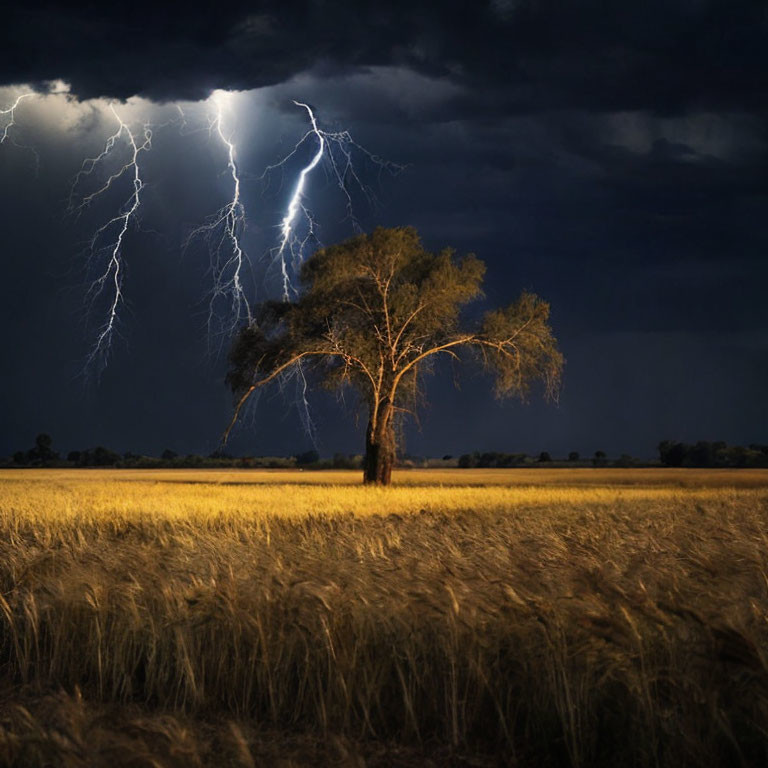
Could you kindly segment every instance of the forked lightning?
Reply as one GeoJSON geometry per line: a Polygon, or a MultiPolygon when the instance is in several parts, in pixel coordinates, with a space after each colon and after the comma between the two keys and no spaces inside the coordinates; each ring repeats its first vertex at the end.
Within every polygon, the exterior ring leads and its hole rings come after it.
{"type": "Polygon", "coordinates": [[[267,167],[262,178],[277,169],[283,171],[290,160],[298,154],[307,141],[315,139],[317,146],[309,161],[300,171],[285,213],[280,225],[280,243],[273,252],[281,270],[284,301],[289,299],[298,292],[292,280],[306,256],[307,246],[319,244],[317,224],[305,200],[307,181],[312,171],[325,159],[327,172],[345,198],[346,216],[355,232],[362,231],[354,212],[353,191],[361,192],[372,207],[376,203],[370,188],[363,183],[355,167],[353,154],[357,154],[380,169],[395,174],[403,170],[404,166],[386,161],[371,153],[353,140],[349,131],[330,132],[319,128],[314,112],[308,104],[294,100],[295,105],[306,110],[312,126],[302,137],[289,154],[277,163],[267,167]]]}
{"type": "Polygon", "coordinates": [[[16,125],[16,112],[22,101],[35,95],[34,93],[23,93],[16,97],[11,106],[4,109],[0,109],[0,117],[5,121],[0,132],[0,145],[8,143],[32,153],[35,162],[36,174],[39,170],[39,156],[37,152],[33,147],[19,143],[16,139],[12,130],[16,125]]]}
{"type": "MultiPolygon", "coordinates": [[[[187,114],[181,105],[174,105],[179,115],[166,122],[136,124],[123,117],[114,102],[107,106],[117,125],[96,156],[86,158],[75,175],[69,192],[68,211],[75,219],[108,194],[126,193],[118,212],[97,228],[86,245],[89,267],[95,275],[87,293],[91,309],[99,298],[106,308],[87,358],[86,367],[100,370],[106,365],[119,324],[120,307],[124,302],[123,284],[125,271],[124,250],[128,233],[137,226],[145,187],[143,157],[152,147],[153,129],[176,124],[181,136],[187,136],[187,114]],[[97,175],[105,181],[90,182],[97,175]]],[[[270,253],[279,266],[283,301],[297,296],[296,276],[310,249],[320,245],[319,228],[308,201],[310,178],[319,166],[324,168],[328,180],[341,192],[347,220],[355,232],[362,231],[354,210],[353,197],[362,196],[371,207],[375,202],[372,192],[363,182],[354,164],[358,159],[394,174],[402,170],[400,165],[384,161],[355,142],[348,131],[327,131],[320,127],[311,105],[297,100],[293,104],[306,111],[310,126],[289,154],[263,172],[262,180],[277,171],[286,176],[311,146],[311,153],[305,163],[299,166],[279,228],[278,242],[270,253]]],[[[234,334],[243,322],[252,323],[251,300],[243,281],[251,266],[243,244],[246,216],[233,129],[227,125],[234,94],[216,90],[205,104],[209,107],[208,134],[219,141],[225,152],[227,177],[231,188],[226,204],[188,235],[183,249],[199,237],[207,243],[213,278],[208,307],[209,339],[218,331],[222,339],[234,334]]],[[[0,144],[11,144],[31,150],[16,141],[16,112],[24,100],[37,95],[33,91],[16,96],[12,104],[0,110],[0,144]]],[[[307,384],[303,369],[293,370],[300,413],[307,432],[314,432],[306,396],[307,384]]]]}
{"type": "Polygon", "coordinates": [[[224,146],[227,154],[227,169],[232,181],[232,192],[230,200],[202,225],[191,232],[187,238],[184,246],[185,250],[194,239],[203,237],[208,245],[214,282],[209,303],[208,324],[209,338],[212,334],[217,302],[223,298],[228,304],[228,319],[222,320],[222,329],[227,333],[233,333],[244,319],[250,323],[252,319],[250,305],[243,287],[243,274],[247,264],[247,257],[241,243],[241,238],[246,222],[245,209],[241,199],[241,181],[236,158],[236,150],[233,139],[224,128],[224,109],[229,100],[226,92],[216,91],[211,98],[215,111],[209,125],[209,134],[216,134],[224,146]]]}
{"type": "Polygon", "coordinates": [[[107,292],[109,297],[106,318],[98,330],[96,339],[87,358],[86,367],[103,367],[106,363],[118,321],[118,311],[123,299],[122,285],[123,277],[123,258],[122,254],[125,238],[131,226],[135,224],[144,186],[141,174],[140,155],[151,149],[152,129],[148,123],[144,123],[139,141],[133,130],[120,116],[113,103],[110,108],[118,124],[118,128],[107,140],[101,154],[85,160],[75,178],[70,196],[70,212],[78,213],[82,211],[126,176],[130,179],[129,195],[117,214],[97,229],[88,243],[87,251],[90,263],[97,263],[98,274],[87,293],[91,303],[99,296],[107,292]],[[78,205],[74,205],[78,186],[102,163],[115,151],[118,143],[121,139],[126,142],[129,152],[128,160],[116,171],[109,175],[105,183],[92,193],[82,196],[78,205]],[[104,261],[102,268],[98,267],[98,261],[104,261]]]}

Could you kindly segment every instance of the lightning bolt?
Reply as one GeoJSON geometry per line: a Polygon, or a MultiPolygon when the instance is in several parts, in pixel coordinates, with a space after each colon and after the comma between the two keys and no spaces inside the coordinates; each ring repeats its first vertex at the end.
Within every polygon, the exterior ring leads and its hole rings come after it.
{"type": "Polygon", "coordinates": [[[115,112],[114,108],[110,105],[111,110],[118,120],[118,129],[106,140],[104,148],[97,156],[83,160],[81,166],[74,178],[70,190],[67,213],[78,216],[88,207],[95,198],[110,188],[111,184],[118,179],[121,173],[125,171],[125,166],[116,174],[110,175],[105,184],[99,189],[91,194],[80,197],[80,202],[76,204],[78,189],[82,180],[92,174],[99,164],[107,158],[113,151],[117,142],[124,133],[124,123],[115,112]]]}
{"type": "Polygon", "coordinates": [[[12,105],[5,109],[0,110],[0,116],[5,117],[7,116],[7,121],[3,127],[2,136],[0,136],[0,144],[2,144],[9,140],[10,133],[10,129],[16,125],[15,118],[16,111],[20,104],[24,99],[28,98],[33,94],[27,93],[18,96],[12,105]]]}
{"type": "Polygon", "coordinates": [[[195,238],[203,238],[208,245],[214,284],[209,301],[208,328],[210,339],[216,311],[216,306],[223,298],[228,304],[229,323],[223,323],[222,330],[227,334],[233,333],[244,318],[250,324],[252,320],[251,309],[243,285],[243,276],[247,263],[247,256],[241,244],[242,234],[246,225],[245,209],[241,197],[241,180],[236,158],[236,148],[232,137],[224,128],[224,113],[229,94],[223,91],[215,91],[212,97],[215,112],[209,123],[209,135],[216,134],[226,151],[228,173],[232,182],[232,193],[229,201],[204,223],[189,234],[183,246],[185,251],[195,238]]]}
{"type": "Polygon", "coordinates": [[[0,137],[0,145],[9,143],[19,148],[31,152],[35,160],[36,176],[39,171],[39,166],[40,162],[38,153],[33,147],[19,143],[15,138],[11,130],[16,124],[16,112],[22,101],[35,95],[34,93],[23,93],[18,96],[10,107],[4,109],[0,109],[0,118],[6,119],[0,137]]]}
{"type": "MultiPolygon", "coordinates": [[[[173,104],[174,117],[165,122],[135,121],[121,116],[117,102],[106,105],[116,125],[97,153],[84,159],[72,182],[67,203],[67,213],[77,219],[102,199],[123,195],[120,208],[95,230],[85,246],[91,281],[86,296],[89,314],[97,303],[104,311],[84,367],[97,367],[100,372],[107,364],[115,334],[119,331],[121,308],[125,302],[123,287],[125,273],[124,250],[129,231],[137,227],[144,197],[144,157],[152,147],[153,130],[177,124],[180,137],[206,130],[224,149],[226,174],[231,190],[224,205],[189,234],[182,245],[184,250],[198,237],[206,241],[213,280],[208,306],[208,339],[218,321],[222,339],[234,333],[243,321],[253,323],[251,306],[243,279],[251,264],[242,242],[246,226],[246,211],[242,196],[242,180],[233,131],[226,126],[233,94],[216,90],[207,102],[208,118],[201,127],[188,130],[187,114],[181,104],[173,104]]],[[[295,100],[294,105],[305,112],[310,125],[289,154],[264,170],[261,180],[279,170],[283,177],[299,163],[289,200],[281,218],[276,246],[268,252],[279,266],[282,298],[287,301],[299,294],[294,280],[310,248],[321,245],[318,225],[309,204],[310,180],[322,166],[328,183],[339,189],[345,205],[345,218],[355,231],[362,231],[353,204],[362,196],[372,208],[377,201],[359,173],[359,160],[397,175],[404,166],[382,160],[354,141],[349,131],[329,131],[322,128],[310,104],[295,100]]],[[[0,145],[8,143],[38,153],[16,140],[18,110],[35,92],[25,92],[14,97],[12,104],[0,110],[0,145]]],[[[310,414],[305,370],[299,366],[282,380],[295,382],[297,404],[306,432],[313,436],[315,431],[310,414]]],[[[48,94],[69,94],[67,86],[52,84],[48,94]]]]}
{"type": "MultiPolygon", "coordinates": [[[[291,274],[295,275],[305,258],[309,243],[321,244],[317,235],[317,223],[305,200],[309,176],[325,159],[327,173],[341,191],[346,203],[346,216],[356,233],[362,230],[355,215],[351,188],[358,188],[372,207],[376,203],[373,195],[360,178],[355,168],[353,154],[358,153],[382,169],[398,174],[404,166],[386,162],[354,141],[349,131],[330,132],[319,128],[312,106],[300,101],[293,101],[296,106],[306,110],[311,127],[299,140],[291,152],[278,162],[267,167],[262,175],[262,179],[278,168],[284,172],[287,163],[298,154],[306,143],[313,140],[315,148],[308,162],[300,170],[280,226],[280,240],[273,252],[275,261],[279,264],[283,290],[283,301],[288,301],[298,292],[291,279],[291,274]]],[[[299,362],[284,380],[295,377],[297,409],[305,431],[316,445],[315,429],[307,397],[308,385],[304,369],[299,362]]]]}
{"type": "Polygon", "coordinates": [[[294,101],[295,105],[306,110],[311,126],[297,143],[292,151],[281,160],[265,169],[262,178],[267,177],[272,171],[279,169],[284,172],[287,163],[299,153],[304,145],[311,140],[316,141],[316,149],[308,162],[300,171],[285,213],[280,225],[280,240],[273,252],[275,259],[279,264],[282,279],[283,299],[287,301],[298,292],[291,279],[291,273],[296,273],[305,257],[307,246],[311,243],[320,244],[317,234],[317,224],[305,200],[308,176],[325,159],[327,175],[335,182],[345,199],[346,215],[345,219],[350,221],[355,232],[363,231],[354,212],[353,190],[361,191],[370,206],[375,208],[376,198],[370,188],[362,182],[354,164],[354,154],[361,155],[365,160],[378,166],[380,172],[386,170],[395,175],[403,170],[405,166],[386,161],[370,152],[356,142],[348,131],[329,132],[320,128],[312,108],[306,103],[294,101]]]}
{"type": "Polygon", "coordinates": [[[123,254],[124,240],[131,226],[135,224],[141,201],[141,193],[145,186],[141,175],[140,156],[151,149],[152,129],[149,123],[144,123],[139,140],[128,123],[123,120],[115,108],[114,104],[110,104],[110,110],[117,122],[117,129],[107,140],[103,150],[95,157],[85,159],[73,182],[69,203],[69,212],[78,215],[98,198],[116,185],[125,177],[130,178],[129,195],[116,214],[96,230],[86,248],[91,264],[101,259],[105,261],[101,271],[93,281],[87,295],[90,306],[104,293],[108,293],[108,306],[105,319],[97,332],[96,338],[86,361],[86,369],[100,361],[105,365],[119,319],[119,309],[124,300],[122,288],[123,276],[123,254]],[[127,161],[114,172],[109,175],[104,183],[92,193],[82,196],[78,205],[74,205],[79,185],[113,154],[121,139],[126,143],[129,152],[127,161]]]}
{"type": "MultiPolygon", "coordinates": [[[[303,137],[300,144],[311,135],[316,136],[318,143],[317,151],[309,162],[300,172],[299,177],[288,205],[287,211],[281,223],[281,241],[277,251],[283,282],[283,300],[289,300],[292,287],[287,269],[285,254],[289,248],[295,265],[309,239],[314,235],[314,220],[303,202],[304,191],[307,177],[311,172],[321,161],[325,150],[326,141],[322,132],[318,129],[316,119],[312,110],[308,105],[294,100],[295,105],[305,108],[309,115],[312,126],[312,130],[303,137]],[[299,242],[295,233],[295,219],[300,209],[303,213],[308,223],[308,229],[307,236],[299,242]]],[[[297,147],[293,154],[298,151],[297,147]]]]}
{"type": "MultiPolygon", "coordinates": [[[[310,128],[297,143],[292,151],[277,163],[267,167],[262,175],[262,180],[277,168],[284,172],[290,160],[299,154],[308,141],[315,142],[315,148],[308,162],[300,170],[281,223],[279,243],[273,251],[274,260],[279,264],[282,284],[282,299],[287,302],[298,293],[291,276],[297,273],[306,255],[307,247],[313,243],[320,246],[317,223],[306,201],[308,180],[313,171],[325,160],[326,173],[340,190],[345,200],[346,216],[355,232],[363,231],[354,212],[353,190],[361,191],[370,207],[375,207],[376,201],[372,191],[362,182],[354,163],[354,154],[360,155],[367,161],[394,174],[403,170],[404,166],[386,161],[371,153],[352,139],[348,131],[331,132],[321,129],[311,106],[303,102],[293,101],[295,105],[306,110],[310,123],[310,128]]],[[[317,448],[315,428],[307,396],[308,385],[304,368],[300,362],[284,378],[285,384],[293,377],[296,382],[296,405],[305,431],[317,448]]]]}

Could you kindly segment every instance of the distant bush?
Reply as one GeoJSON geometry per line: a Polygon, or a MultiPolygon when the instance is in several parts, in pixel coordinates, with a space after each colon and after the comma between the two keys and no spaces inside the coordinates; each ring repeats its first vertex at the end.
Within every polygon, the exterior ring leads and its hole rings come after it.
{"type": "Polygon", "coordinates": [[[13,455],[13,460],[14,464],[22,466],[48,466],[59,460],[59,454],[52,450],[52,438],[46,433],[39,433],[35,439],[35,443],[34,447],[27,451],[16,451],[13,455]]]}
{"type": "Polygon", "coordinates": [[[673,467],[768,467],[768,445],[752,443],[749,447],[739,446],[729,446],[723,441],[710,442],[706,441],[699,441],[693,445],[669,440],[663,440],[658,447],[660,460],[663,465],[673,467]]]}
{"type": "Polygon", "coordinates": [[[443,469],[458,468],[458,457],[451,456],[447,458],[445,456],[441,458],[427,458],[425,465],[428,468],[441,468],[443,469]]]}
{"type": "Polygon", "coordinates": [[[397,457],[396,462],[396,466],[403,468],[426,468],[428,465],[428,459],[423,456],[408,454],[402,454],[397,457]]]}
{"type": "Polygon", "coordinates": [[[98,446],[91,451],[84,451],[81,455],[81,464],[86,465],[95,466],[99,467],[104,466],[114,466],[121,460],[121,456],[116,452],[102,446],[98,446]]]}
{"type": "Polygon", "coordinates": [[[331,462],[331,468],[336,469],[358,470],[362,468],[363,459],[361,455],[346,454],[337,452],[334,455],[331,462]]]}
{"type": "Polygon", "coordinates": [[[295,455],[295,463],[299,466],[304,466],[316,463],[321,459],[317,450],[310,450],[295,455]]]}
{"type": "Polygon", "coordinates": [[[464,454],[459,457],[458,466],[461,468],[506,468],[520,466],[526,464],[528,460],[528,456],[522,453],[485,452],[483,453],[476,452],[472,454],[464,454]]]}

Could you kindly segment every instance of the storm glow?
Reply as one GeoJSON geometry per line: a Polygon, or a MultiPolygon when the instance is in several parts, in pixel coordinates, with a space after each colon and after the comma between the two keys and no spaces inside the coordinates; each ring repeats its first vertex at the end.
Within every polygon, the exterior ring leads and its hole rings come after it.
{"type": "MultiPolygon", "coordinates": [[[[377,204],[372,190],[364,181],[365,168],[397,174],[403,167],[383,160],[356,143],[348,131],[323,129],[313,107],[305,101],[292,101],[308,118],[309,126],[288,154],[256,175],[241,172],[237,128],[242,93],[215,90],[205,102],[158,105],[136,97],[123,102],[98,99],[79,101],[64,83],[49,83],[47,91],[9,89],[8,105],[0,109],[0,143],[37,153],[18,138],[24,126],[45,120],[63,135],[89,123],[113,125],[97,152],[85,158],[72,178],[65,209],[71,221],[96,220],[85,242],[84,253],[89,279],[84,308],[94,327],[84,369],[100,373],[108,363],[122,324],[121,313],[126,301],[126,249],[132,250],[131,232],[142,232],[141,221],[146,202],[146,165],[155,132],[172,129],[182,138],[206,132],[212,149],[217,146],[223,151],[221,177],[226,179],[226,202],[198,226],[193,226],[180,245],[184,254],[198,241],[204,242],[212,281],[207,291],[207,336],[221,348],[244,323],[253,323],[252,305],[270,296],[256,296],[254,276],[265,276],[277,264],[281,299],[288,301],[298,295],[298,270],[313,248],[321,247],[320,224],[312,209],[312,193],[335,187],[341,203],[340,219],[355,233],[362,231],[355,207],[355,200],[371,209],[377,204]],[[244,241],[249,222],[244,194],[246,182],[263,188],[275,172],[292,179],[274,244],[255,245],[251,234],[248,249],[244,241]],[[22,125],[17,118],[21,110],[35,104],[22,125]],[[319,182],[309,182],[322,169],[319,182]]],[[[301,370],[297,379],[297,397],[308,432],[312,430],[301,370]]]]}

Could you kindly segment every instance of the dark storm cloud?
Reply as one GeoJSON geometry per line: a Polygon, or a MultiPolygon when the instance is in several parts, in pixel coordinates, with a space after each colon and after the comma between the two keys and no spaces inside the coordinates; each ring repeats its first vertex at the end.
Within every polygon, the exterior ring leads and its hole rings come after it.
{"type": "Polygon", "coordinates": [[[269,0],[265,2],[163,4],[150,2],[66,4],[33,2],[15,3],[5,10],[0,35],[0,76],[5,84],[36,83],[57,78],[69,81],[78,97],[107,96],[124,98],[137,94],[168,100],[203,98],[212,88],[247,89],[280,83],[301,72],[336,73],[369,66],[401,66],[463,86],[464,91],[453,108],[511,113],[566,108],[597,110],[646,109],[671,113],[686,109],[730,109],[765,110],[768,79],[768,12],[763,0],[650,0],[646,2],[606,2],[602,0],[496,0],[492,2],[434,2],[430,0],[398,0],[382,3],[269,0]]]}

